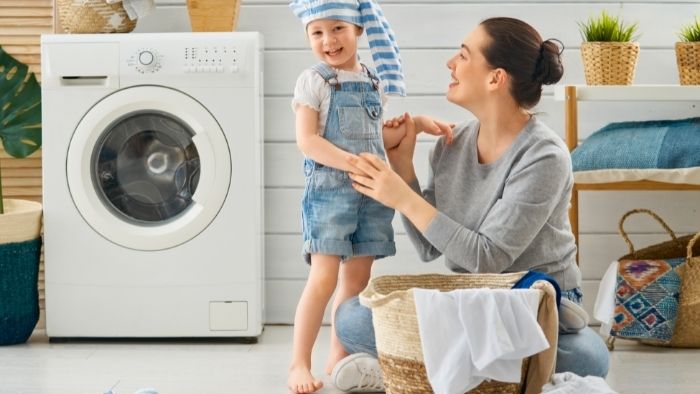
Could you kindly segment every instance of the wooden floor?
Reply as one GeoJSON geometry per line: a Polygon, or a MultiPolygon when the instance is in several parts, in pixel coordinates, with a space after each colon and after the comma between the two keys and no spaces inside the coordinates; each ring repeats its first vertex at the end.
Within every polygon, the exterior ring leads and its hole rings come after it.
{"type": "MultiPolygon", "coordinates": [[[[36,332],[27,344],[4,347],[0,347],[0,394],[78,394],[82,393],[101,394],[112,388],[115,394],[131,394],[141,388],[154,388],[160,394],[186,393],[191,394],[228,393],[285,393],[286,372],[291,350],[292,329],[288,326],[268,326],[257,344],[242,344],[218,341],[103,341],[50,343],[43,332],[36,332]]],[[[658,393],[667,394],[700,393],[700,350],[685,350],[658,348],[619,342],[612,354],[612,367],[608,380],[609,386],[621,393],[658,393]]],[[[320,376],[328,346],[328,328],[323,326],[314,360],[314,372],[320,376]]],[[[326,381],[326,387],[320,393],[339,393],[326,381]]]]}

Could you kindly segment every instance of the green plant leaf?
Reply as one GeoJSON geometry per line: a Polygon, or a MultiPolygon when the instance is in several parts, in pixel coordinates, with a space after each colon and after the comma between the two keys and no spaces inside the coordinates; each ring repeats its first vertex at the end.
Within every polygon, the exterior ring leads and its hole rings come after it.
{"type": "Polygon", "coordinates": [[[596,17],[591,16],[586,22],[577,22],[582,39],[589,42],[623,42],[636,41],[639,37],[635,34],[638,28],[638,23],[633,23],[628,25],[618,17],[609,14],[604,10],[596,17]]]}
{"type": "Polygon", "coordinates": [[[696,17],[694,22],[688,24],[682,27],[678,34],[679,38],[684,42],[700,42],[700,22],[696,17]]]}
{"type": "Polygon", "coordinates": [[[6,152],[15,158],[23,158],[31,154],[41,147],[41,90],[34,74],[29,72],[29,67],[15,59],[0,47],[0,139],[6,152]]]}

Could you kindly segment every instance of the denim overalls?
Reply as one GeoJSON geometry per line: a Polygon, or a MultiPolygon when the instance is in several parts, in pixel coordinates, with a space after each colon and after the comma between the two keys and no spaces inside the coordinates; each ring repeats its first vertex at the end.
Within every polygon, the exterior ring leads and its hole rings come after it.
{"type": "MultiPolygon", "coordinates": [[[[346,172],[322,165],[306,157],[304,161],[305,187],[302,203],[303,257],[310,264],[310,254],[338,255],[343,260],[359,256],[374,256],[378,258],[395,255],[394,235],[392,225],[394,210],[354,190],[346,172]]],[[[374,83],[357,81],[338,83],[336,72],[323,62],[313,67],[329,85],[331,90],[329,111],[323,137],[344,151],[355,154],[369,152],[385,159],[382,135],[382,106],[377,77],[363,65],[363,69],[374,83]]]]}

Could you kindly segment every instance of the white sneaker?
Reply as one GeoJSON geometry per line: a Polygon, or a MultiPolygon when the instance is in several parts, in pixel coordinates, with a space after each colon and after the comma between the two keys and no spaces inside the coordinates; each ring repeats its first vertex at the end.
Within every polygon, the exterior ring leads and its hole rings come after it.
{"type": "Polygon", "coordinates": [[[372,355],[365,353],[355,353],[340,360],[334,367],[331,375],[331,379],[334,385],[339,389],[346,392],[385,392],[383,378],[378,360],[372,355]]]}

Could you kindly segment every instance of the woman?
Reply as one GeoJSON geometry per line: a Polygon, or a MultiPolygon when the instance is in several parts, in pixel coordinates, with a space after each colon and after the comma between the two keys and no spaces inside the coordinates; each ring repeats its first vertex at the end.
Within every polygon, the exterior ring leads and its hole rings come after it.
{"type": "MultiPolygon", "coordinates": [[[[348,161],[356,168],[350,176],[356,190],[400,212],[409,236],[423,260],[429,261],[443,255],[449,268],[456,272],[496,273],[529,270],[544,272],[556,279],[562,290],[562,297],[581,303],[581,275],[576,262],[576,247],[568,218],[568,206],[573,183],[570,155],[561,138],[528,110],[539,102],[543,84],[554,84],[562,78],[561,50],[554,39],[543,41],[537,31],[528,24],[514,18],[493,18],[484,21],[466,37],[457,54],[447,62],[452,78],[447,94],[447,100],[470,111],[478,119],[456,126],[452,144],[446,145],[444,138],[437,142],[430,159],[430,180],[421,192],[412,161],[415,144],[415,132],[409,132],[399,146],[386,152],[392,168],[374,155],[364,153],[348,161]]],[[[336,314],[336,333],[348,352],[355,353],[338,363],[333,372],[333,380],[340,389],[348,390],[357,388],[357,381],[377,383],[376,362],[369,355],[376,355],[370,312],[354,298],[341,305],[336,314]]],[[[608,370],[608,352],[601,338],[588,327],[574,334],[559,335],[556,372],[570,371],[582,376],[590,375],[605,376],[608,370]]]]}

